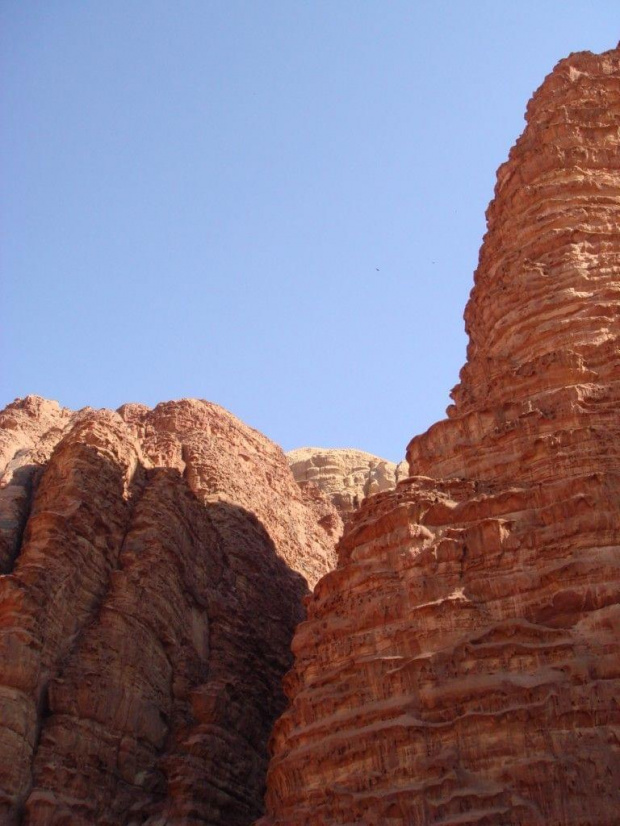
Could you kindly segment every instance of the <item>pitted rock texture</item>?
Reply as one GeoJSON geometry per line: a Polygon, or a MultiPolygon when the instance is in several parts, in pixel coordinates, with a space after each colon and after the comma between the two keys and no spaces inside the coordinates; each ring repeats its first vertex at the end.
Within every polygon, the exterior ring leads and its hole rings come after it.
{"type": "Polygon", "coordinates": [[[620,308],[620,237],[617,229],[620,212],[620,93],[619,50],[599,56],[580,52],[561,62],[530,101],[527,111],[528,126],[498,173],[495,197],[487,212],[488,230],[482,247],[474,287],[464,315],[469,339],[467,358],[448,413],[449,417],[409,444],[407,456],[412,474],[521,482],[533,482],[618,467],[620,452],[618,436],[618,319],[620,308]]]}
{"type": "Polygon", "coordinates": [[[20,489],[5,501],[20,504],[2,523],[13,549],[6,559],[7,573],[0,577],[0,823],[42,825],[249,824],[261,814],[269,731],[284,702],[280,682],[291,663],[290,640],[310,585],[333,565],[333,537],[317,520],[339,529],[339,517],[324,497],[303,498],[280,449],[217,405],[191,400],[161,404],[154,409],[128,404],[117,412],[87,409],[75,414],[32,396],[8,407],[1,415],[5,493],[20,489]],[[18,471],[31,468],[27,486],[18,471]]]}
{"type": "Polygon", "coordinates": [[[296,480],[300,486],[316,485],[331,501],[345,522],[366,497],[387,490],[393,489],[399,480],[408,476],[408,466],[404,461],[398,465],[365,452],[351,449],[300,448],[286,453],[291,469],[296,480]]]}
{"type": "Polygon", "coordinates": [[[620,51],[574,54],[558,65],[528,105],[527,127],[500,172],[466,318],[470,341],[467,360],[447,418],[408,445],[411,476],[392,491],[368,499],[352,518],[339,545],[339,566],[319,582],[294,640],[295,666],[285,680],[290,705],[274,730],[264,826],[327,824],[485,826],[610,826],[620,823],[620,235],[620,51]]]}

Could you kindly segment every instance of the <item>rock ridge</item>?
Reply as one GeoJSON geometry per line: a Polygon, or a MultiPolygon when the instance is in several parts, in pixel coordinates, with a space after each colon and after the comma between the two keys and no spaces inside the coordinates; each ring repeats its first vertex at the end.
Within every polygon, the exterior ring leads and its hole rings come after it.
{"type": "Polygon", "coordinates": [[[333,537],[342,530],[339,516],[321,493],[306,498],[296,485],[281,449],[218,406],[198,399],[163,403],[152,409],[131,403],[115,411],[86,409],[75,413],[35,396],[13,402],[0,415],[0,509],[4,574],[0,584],[0,823],[35,826],[141,824],[249,824],[261,814],[269,731],[284,702],[280,679],[291,663],[290,641],[311,585],[334,564],[333,537]]]}

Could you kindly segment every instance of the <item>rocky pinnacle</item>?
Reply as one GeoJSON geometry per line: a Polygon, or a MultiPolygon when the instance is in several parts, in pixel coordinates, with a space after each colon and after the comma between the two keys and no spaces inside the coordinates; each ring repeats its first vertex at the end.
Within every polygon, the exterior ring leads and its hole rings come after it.
{"type": "Polygon", "coordinates": [[[614,826],[620,822],[620,226],[620,51],[602,54],[578,53],[560,62],[528,104],[526,129],[500,169],[472,294],[465,313],[469,342],[467,359],[446,418],[412,441],[407,452],[411,476],[393,491],[369,498],[351,519],[338,548],[339,566],[320,581],[294,638],[295,666],[284,682],[290,703],[273,734],[265,826],[364,825],[369,826],[614,826]]]}

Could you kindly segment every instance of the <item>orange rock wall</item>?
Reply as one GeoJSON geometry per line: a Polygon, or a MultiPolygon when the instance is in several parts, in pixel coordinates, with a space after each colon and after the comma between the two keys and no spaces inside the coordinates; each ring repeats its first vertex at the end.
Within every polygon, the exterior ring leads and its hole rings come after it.
{"type": "MultiPolygon", "coordinates": [[[[29,398],[10,406],[0,415],[3,426],[5,573],[0,579],[0,823],[50,826],[64,824],[248,824],[261,814],[269,730],[284,705],[280,679],[291,663],[290,640],[309,586],[333,564],[333,538],[319,523],[331,506],[324,500],[304,501],[280,449],[215,405],[194,400],[163,404],[152,410],[132,404],[117,412],[85,410],[75,414],[39,399],[29,398]]],[[[339,530],[339,518],[332,508],[330,525],[339,530]]]]}
{"type": "Polygon", "coordinates": [[[288,452],[286,456],[297,483],[304,489],[312,485],[318,487],[328,498],[336,508],[345,522],[366,497],[395,487],[399,478],[404,478],[408,475],[406,462],[402,462],[398,465],[363,451],[348,449],[299,448],[288,452]]]}
{"type": "Polygon", "coordinates": [[[339,566],[319,582],[293,643],[296,664],[284,682],[290,703],[273,734],[265,826],[340,825],[615,826],[620,818],[620,233],[620,52],[576,54],[559,63],[528,105],[527,127],[500,171],[474,287],[465,315],[471,344],[448,417],[408,445],[411,477],[392,491],[368,499],[349,523],[339,546],[339,566]]]}

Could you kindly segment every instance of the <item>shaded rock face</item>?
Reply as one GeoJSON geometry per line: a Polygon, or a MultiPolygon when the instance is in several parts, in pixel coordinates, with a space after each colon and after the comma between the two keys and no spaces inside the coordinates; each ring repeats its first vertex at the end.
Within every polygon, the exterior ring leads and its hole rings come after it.
{"type": "Polygon", "coordinates": [[[317,522],[330,512],[336,531],[340,520],[325,498],[304,499],[279,448],[217,406],[197,401],[170,402],[153,409],[128,404],[117,412],[85,410],[76,414],[31,396],[0,413],[4,467],[1,505],[4,575],[0,577],[0,824],[249,824],[261,814],[269,730],[283,706],[282,675],[291,666],[290,641],[309,587],[333,564],[333,537],[317,522]]]}
{"type": "Polygon", "coordinates": [[[314,484],[329,498],[345,522],[366,497],[395,487],[397,482],[408,475],[406,462],[402,462],[398,465],[365,452],[351,449],[300,448],[286,453],[294,478],[303,489],[314,484]]]}
{"type": "Polygon", "coordinates": [[[620,52],[575,54],[558,64],[528,105],[527,127],[500,171],[474,287],[465,315],[471,344],[448,417],[408,445],[411,478],[367,501],[350,522],[339,546],[339,567],[320,581],[294,639],[295,665],[285,682],[291,705],[275,727],[264,825],[386,824],[611,826],[620,822],[620,311],[620,52]]]}

